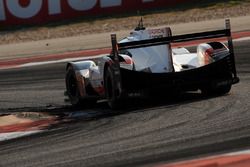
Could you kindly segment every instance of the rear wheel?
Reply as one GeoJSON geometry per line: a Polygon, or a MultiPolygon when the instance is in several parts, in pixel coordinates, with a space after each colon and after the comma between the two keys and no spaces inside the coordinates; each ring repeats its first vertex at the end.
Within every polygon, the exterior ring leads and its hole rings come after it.
{"type": "Polygon", "coordinates": [[[226,94],[230,92],[231,88],[231,84],[227,84],[229,85],[222,86],[216,89],[216,93],[219,94],[226,94]]]}
{"type": "Polygon", "coordinates": [[[107,67],[105,71],[104,81],[105,91],[105,95],[108,101],[108,105],[113,109],[120,109],[122,106],[121,94],[120,94],[119,90],[115,88],[115,82],[114,75],[111,68],[109,67],[107,67]]]}
{"type": "Polygon", "coordinates": [[[212,87],[214,86],[209,86],[201,88],[202,94],[207,95],[223,95],[229,93],[231,89],[231,84],[229,85],[221,86],[217,88],[212,87]]]}
{"type": "Polygon", "coordinates": [[[215,81],[212,82],[202,88],[201,89],[202,93],[206,95],[223,95],[229,93],[231,89],[232,84],[231,80],[232,76],[231,74],[228,74],[226,78],[225,76],[225,80],[215,81]]]}

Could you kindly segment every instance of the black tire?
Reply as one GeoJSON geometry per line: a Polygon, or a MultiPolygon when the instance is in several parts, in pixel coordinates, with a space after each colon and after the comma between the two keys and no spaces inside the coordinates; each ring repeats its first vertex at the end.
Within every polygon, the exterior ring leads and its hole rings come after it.
{"type": "Polygon", "coordinates": [[[69,66],[66,72],[65,83],[66,81],[66,91],[70,101],[73,106],[82,106],[82,99],[80,98],[80,94],[78,88],[78,86],[76,77],[75,72],[72,66],[69,66]]]}
{"type": "MultiPolygon", "coordinates": [[[[227,84],[217,86],[218,82],[214,82],[216,81],[209,83],[206,87],[205,85],[202,89],[201,87],[202,94],[207,95],[223,95],[229,93],[231,89],[232,84],[233,83],[229,82],[232,77],[231,73],[230,75],[229,73],[225,79],[225,82],[227,82],[227,84]]],[[[221,81],[223,81],[222,79],[221,81]]]]}
{"type": "Polygon", "coordinates": [[[231,89],[231,84],[227,84],[229,85],[222,86],[218,88],[214,91],[216,91],[216,94],[223,95],[229,93],[231,89]]]}
{"type": "Polygon", "coordinates": [[[108,102],[109,107],[113,109],[120,109],[122,106],[122,100],[121,95],[119,91],[120,90],[115,89],[115,84],[114,75],[112,71],[111,67],[107,67],[105,70],[104,80],[105,94],[106,98],[108,102]]]}
{"type": "Polygon", "coordinates": [[[67,94],[72,105],[72,106],[77,107],[83,108],[84,107],[91,107],[95,105],[97,100],[97,98],[81,98],[78,86],[76,77],[75,72],[72,66],[71,66],[67,69],[66,74],[65,80],[66,84],[66,94],[67,94]]]}
{"type": "Polygon", "coordinates": [[[229,93],[231,89],[231,84],[229,85],[222,86],[215,88],[213,86],[209,86],[201,88],[201,91],[203,95],[223,95],[229,93]]]}

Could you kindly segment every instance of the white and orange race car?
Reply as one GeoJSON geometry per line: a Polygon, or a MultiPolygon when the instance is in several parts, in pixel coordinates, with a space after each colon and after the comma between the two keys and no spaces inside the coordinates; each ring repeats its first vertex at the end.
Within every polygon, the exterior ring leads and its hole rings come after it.
{"type": "Polygon", "coordinates": [[[66,91],[72,105],[87,105],[101,99],[106,99],[110,107],[115,109],[122,106],[124,99],[137,95],[156,95],[164,94],[165,95],[179,91],[191,91],[200,90],[204,93],[215,94],[225,94],[229,92],[232,85],[239,82],[237,75],[235,66],[233,46],[230,27],[230,21],[226,19],[226,29],[196,33],[172,36],[170,28],[152,29],[145,29],[141,20],[137,28],[131,32],[129,36],[117,42],[115,33],[111,35],[112,45],[112,51],[110,55],[104,56],[96,60],[86,60],[74,62],[68,62],[66,70],[66,91]],[[214,39],[214,42],[202,43],[197,46],[197,52],[191,53],[185,47],[172,48],[170,44],[202,39],[214,39]],[[216,42],[216,38],[220,38],[225,36],[228,40],[227,45],[220,42],[216,42]]]}

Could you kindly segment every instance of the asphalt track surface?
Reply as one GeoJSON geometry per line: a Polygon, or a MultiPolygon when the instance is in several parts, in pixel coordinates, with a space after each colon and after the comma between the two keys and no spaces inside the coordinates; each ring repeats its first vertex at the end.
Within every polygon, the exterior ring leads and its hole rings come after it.
{"type": "MultiPolygon", "coordinates": [[[[115,113],[110,111],[104,103],[100,103],[95,106],[84,109],[77,109],[77,111],[93,113],[92,117],[87,119],[82,118],[71,122],[58,125],[47,132],[27,137],[0,143],[0,166],[6,166],[10,167],[47,166],[141,166],[146,165],[153,166],[162,162],[169,162],[207,155],[212,155],[221,152],[225,152],[249,148],[250,144],[250,59],[250,41],[243,41],[239,42],[235,42],[235,48],[237,68],[241,80],[239,84],[234,85],[229,95],[214,97],[205,97],[196,92],[184,94],[180,99],[164,99],[160,102],[140,101],[130,106],[122,112],[115,113]]],[[[19,69],[3,70],[0,71],[0,93],[1,97],[0,102],[0,109],[1,113],[20,111],[40,111],[44,109],[48,112],[54,113],[74,111],[75,109],[71,108],[65,103],[63,94],[65,89],[64,82],[65,64],[54,64],[50,65],[29,67],[19,69]]]]}

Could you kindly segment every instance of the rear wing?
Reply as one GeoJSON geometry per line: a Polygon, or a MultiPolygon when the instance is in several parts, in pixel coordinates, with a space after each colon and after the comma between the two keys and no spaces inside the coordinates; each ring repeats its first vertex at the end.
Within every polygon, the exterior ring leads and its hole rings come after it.
{"type": "Polygon", "coordinates": [[[120,69],[119,62],[119,51],[123,50],[139,48],[143,47],[147,47],[175,43],[191,41],[205,39],[209,39],[225,37],[227,38],[227,42],[230,54],[231,63],[230,65],[232,70],[234,81],[232,82],[236,83],[239,81],[236,70],[235,64],[235,60],[233,44],[231,33],[231,29],[230,20],[226,18],[225,23],[225,29],[219,30],[202,32],[189,34],[179,35],[166,37],[150,39],[146,40],[137,41],[122,43],[117,43],[117,39],[116,34],[112,34],[111,36],[112,46],[112,52],[111,56],[113,56],[115,64],[114,63],[115,68],[114,69],[115,77],[117,77],[117,82],[121,83],[120,69]]]}
{"type": "Polygon", "coordinates": [[[205,39],[217,38],[226,37],[230,37],[231,35],[230,29],[226,29],[222,30],[211,31],[196,33],[180,35],[167,37],[157,38],[145,40],[122,43],[119,43],[117,44],[118,48],[118,50],[122,50],[133,49],[137,48],[154,46],[167,44],[174,43],[184,42],[196,40],[205,39]]]}

